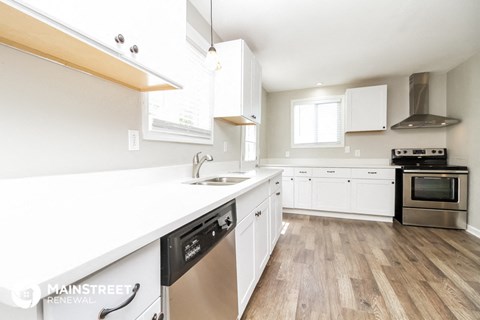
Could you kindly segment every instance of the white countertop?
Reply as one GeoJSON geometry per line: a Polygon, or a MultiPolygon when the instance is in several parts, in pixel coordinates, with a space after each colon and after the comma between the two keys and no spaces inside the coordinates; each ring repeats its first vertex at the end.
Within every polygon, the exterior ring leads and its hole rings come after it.
{"type": "Polygon", "coordinates": [[[123,186],[106,190],[99,188],[88,191],[71,186],[60,191],[52,192],[38,188],[37,192],[21,192],[22,188],[1,188],[2,196],[0,203],[0,237],[2,261],[0,265],[0,303],[15,306],[11,298],[11,291],[18,284],[39,285],[42,291],[42,297],[47,295],[47,284],[68,285],[121,258],[230,200],[252,189],[280,172],[277,170],[259,169],[245,174],[229,174],[233,176],[248,176],[252,178],[236,185],[224,186],[202,186],[185,184],[178,180],[174,181],[133,186],[123,186]]]}
{"type": "Polygon", "coordinates": [[[401,168],[401,166],[391,165],[379,165],[357,164],[359,165],[353,164],[349,164],[327,165],[306,165],[286,164],[265,164],[260,167],[271,168],[277,167],[281,168],[283,167],[287,168],[291,167],[306,168],[363,168],[388,169],[392,169],[401,168]]]}

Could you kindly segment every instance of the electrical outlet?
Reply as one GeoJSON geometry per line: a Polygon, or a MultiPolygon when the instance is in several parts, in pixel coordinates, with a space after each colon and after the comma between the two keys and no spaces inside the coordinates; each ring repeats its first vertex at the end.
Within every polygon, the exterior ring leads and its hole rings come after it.
{"type": "Polygon", "coordinates": [[[361,153],[359,149],[355,150],[355,157],[360,157],[361,153]]]}
{"type": "Polygon", "coordinates": [[[139,131],[137,130],[128,130],[128,150],[131,151],[138,151],[139,149],[139,139],[140,141],[139,131]]]}
{"type": "Polygon", "coordinates": [[[350,153],[351,151],[350,146],[345,146],[344,151],[346,153],[350,153]]]}
{"type": "Polygon", "coordinates": [[[224,141],[224,152],[227,152],[228,150],[228,142],[226,141],[224,141]]]}
{"type": "Polygon", "coordinates": [[[290,152],[288,151],[285,152],[285,157],[288,157],[286,158],[290,157],[290,152]]]}

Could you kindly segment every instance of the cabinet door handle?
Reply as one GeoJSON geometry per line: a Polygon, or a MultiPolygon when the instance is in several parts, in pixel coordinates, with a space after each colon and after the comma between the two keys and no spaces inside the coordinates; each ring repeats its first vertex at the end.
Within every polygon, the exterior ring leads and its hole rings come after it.
{"type": "Polygon", "coordinates": [[[257,211],[255,214],[256,217],[259,217],[261,215],[261,211],[257,211]]]}
{"type": "Polygon", "coordinates": [[[350,180],[346,181],[350,183],[350,180]]]}
{"type": "Polygon", "coordinates": [[[326,172],[328,173],[335,173],[335,171],[333,170],[329,171],[326,172]]]}
{"type": "Polygon", "coordinates": [[[132,45],[134,46],[130,47],[130,51],[133,53],[137,54],[139,51],[139,49],[137,45],[132,45]]]}
{"type": "Polygon", "coordinates": [[[251,115],[251,118],[256,119],[256,115],[251,115]]]}
{"type": "Polygon", "coordinates": [[[307,179],[310,181],[311,181],[311,178],[307,179]]]}
{"type": "Polygon", "coordinates": [[[305,171],[299,171],[299,173],[308,173],[305,171]]]}
{"type": "Polygon", "coordinates": [[[295,178],[291,178],[291,181],[295,180],[293,179],[295,178]]]}
{"type": "Polygon", "coordinates": [[[281,183],[278,181],[274,183],[277,185],[281,183]]]}
{"type": "Polygon", "coordinates": [[[394,180],[393,182],[392,180],[391,184],[395,184],[394,180]]]}
{"type": "Polygon", "coordinates": [[[278,196],[282,193],[279,192],[277,192],[276,195],[278,196]]]}
{"type": "Polygon", "coordinates": [[[115,42],[121,44],[123,44],[125,41],[125,39],[123,35],[122,34],[118,34],[115,38],[115,42]]]}
{"type": "Polygon", "coordinates": [[[111,313],[118,310],[123,308],[129,304],[133,301],[140,287],[140,283],[136,283],[133,288],[132,290],[132,294],[122,303],[118,306],[113,308],[104,308],[100,311],[99,318],[100,319],[105,319],[106,316],[111,313]]]}
{"type": "Polygon", "coordinates": [[[377,172],[373,171],[369,171],[368,174],[377,174],[377,172]]]}

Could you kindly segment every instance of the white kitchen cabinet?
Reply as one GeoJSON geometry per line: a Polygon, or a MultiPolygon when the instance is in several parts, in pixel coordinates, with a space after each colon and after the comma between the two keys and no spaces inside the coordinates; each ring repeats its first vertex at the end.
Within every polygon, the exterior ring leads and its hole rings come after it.
{"type": "Polygon", "coordinates": [[[282,193],[283,191],[282,200],[282,206],[286,208],[293,208],[295,207],[294,200],[295,195],[294,192],[294,177],[282,177],[282,193]]]}
{"type": "Polygon", "coordinates": [[[369,131],[379,131],[386,130],[387,124],[387,85],[378,85],[380,86],[375,86],[347,89],[346,92],[346,132],[369,131]]]}
{"type": "Polygon", "coordinates": [[[95,293],[86,294],[82,292],[74,294],[63,293],[59,295],[54,294],[43,299],[44,320],[51,320],[64,319],[75,320],[98,319],[100,311],[104,308],[112,308],[116,307],[133,295],[132,288],[139,283],[139,288],[133,300],[125,307],[109,314],[106,318],[110,320],[135,319],[143,315],[145,311],[160,298],[160,241],[157,240],[75,284],[76,288],[85,288],[91,290],[95,289],[95,293]],[[68,299],[82,301],[83,303],[68,302],[68,299]]]}
{"type": "Polygon", "coordinates": [[[386,216],[394,216],[395,192],[395,169],[363,168],[354,168],[352,171],[352,180],[351,211],[355,213],[386,216]]]}
{"type": "Polygon", "coordinates": [[[282,221],[283,217],[282,212],[282,177],[279,173],[279,175],[275,177],[270,180],[270,195],[269,199],[270,203],[269,222],[269,242],[270,240],[269,248],[269,252],[272,252],[278,240],[282,227],[282,221]]]}
{"type": "Polygon", "coordinates": [[[256,237],[254,226],[256,219],[255,212],[251,212],[248,216],[243,219],[236,227],[235,231],[236,249],[237,279],[238,301],[239,315],[241,315],[245,309],[252,294],[255,288],[256,282],[255,250],[256,245],[255,244],[256,237]]]}
{"type": "Polygon", "coordinates": [[[238,124],[261,124],[261,67],[257,60],[243,39],[236,40],[214,44],[221,64],[221,69],[216,71],[215,78],[214,111],[214,116],[238,124]]]}
{"type": "Polygon", "coordinates": [[[110,49],[112,53],[116,53],[129,58],[153,70],[157,70],[168,79],[179,79],[177,69],[182,66],[184,57],[186,28],[186,1],[170,0],[163,0],[155,1],[145,0],[116,2],[89,0],[78,1],[68,0],[17,0],[17,2],[22,3],[60,23],[75,30],[93,40],[110,49]]]}
{"type": "Polygon", "coordinates": [[[351,191],[350,193],[351,180],[346,178],[312,178],[312,209],[317,210],[340,212],[348,212],[350,209],[350,201],[351,191]]]}
{"type": "Polygon", "coordinates": [[[269,225],[270,214],[269,209],[269,201],[265,200],[255,211],[255,255],[256,277],[256,283],[260,278],[262,273],[265,268],[269,258],[270,254],[269,225]]]}
{"type": "Polygon", "coordinates": [[[295,177],[294,184],[294,202],[295,208],[304,209],[312,209],[312,178],[304,177],[295,177]]]}

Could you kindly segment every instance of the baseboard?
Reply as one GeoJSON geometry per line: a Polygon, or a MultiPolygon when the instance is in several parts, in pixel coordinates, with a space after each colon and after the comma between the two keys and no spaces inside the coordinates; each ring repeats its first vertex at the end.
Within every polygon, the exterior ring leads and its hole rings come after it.
{"type": "Polygon", "coordinates": [[[480,238],[480,229],[474,227],[470,225],[467,225],[467,227],[466,231],[471,234],[479,238],[480,238]]]}
{"type": "Polygon", "coordinates": [[[283,208],[283,213],[299,214],[315,216],[336,218],[345,219],[361,220],[365,221],[386,222],[393,222],[393,217],[385,216],[381,216],[361,214],[349,213],[333,212],[321,211],[307,210],[295,209],[283,208]]]}

